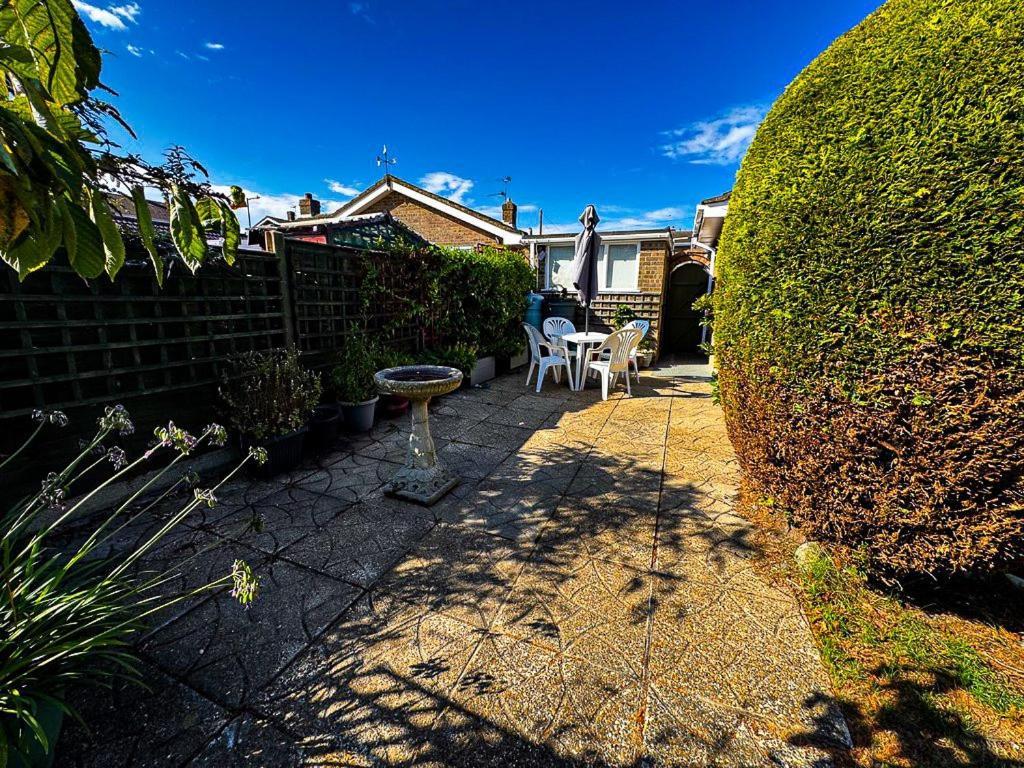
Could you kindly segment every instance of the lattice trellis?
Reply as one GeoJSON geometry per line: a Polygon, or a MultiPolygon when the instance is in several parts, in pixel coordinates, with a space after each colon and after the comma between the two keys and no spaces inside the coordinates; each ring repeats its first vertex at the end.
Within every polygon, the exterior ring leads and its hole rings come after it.
{"type": "Polygon", "coordinates": [[[7,448],[23,432],[28,416],[35,407],[66,410],[82,433],[87,431],[104,405],[120,402],[138,412],[138,408],[166,417],[168,402],[175,402],[174,418],[209,417],[220,363],[229,354],[283,344],[284,340],[280,275],[275,254],[244,252],[234,267],[215,262],[204,266],[195,277],[182,268],[169,275],[162,290],[156,284],[149,265],[126,266],[113,283],[103,278],[85,282],[66,267],[53,266],[32,274],[21,284],[11,270],[3,270],[0,310],[0,448],[7,448]]]}

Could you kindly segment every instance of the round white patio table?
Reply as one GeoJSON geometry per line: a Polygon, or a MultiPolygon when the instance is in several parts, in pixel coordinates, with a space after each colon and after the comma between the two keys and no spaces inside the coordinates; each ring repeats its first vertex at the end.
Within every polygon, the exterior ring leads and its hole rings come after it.
{"type": "Polygon", "coordinates": [[[579,391],[583,386],[583,374],[584,364],[590,347],[599,345],[607,339],[608,334],[596,332],[576,332],[566,334],[561,337],[562,341],[577,344],[575,385],[573,389],[579,391]]]}

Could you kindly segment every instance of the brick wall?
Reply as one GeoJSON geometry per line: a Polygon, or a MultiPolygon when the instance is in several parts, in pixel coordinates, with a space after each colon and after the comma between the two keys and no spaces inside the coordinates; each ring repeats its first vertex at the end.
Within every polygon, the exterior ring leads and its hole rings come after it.
{"type": "Polygon", "coordinates": [[[484,243],[497,243],[497,238],[443,213],[425,207],[400,194],[391,192],[362,213],[389,212],[397,219],[429,242],[441,245],[468,246],[484,243]]]}
{"type": "Polygon", "coordinates": [[[663,293],[666,283],[667,265],[670,249],[669,244],[663,241],[645,241],[641,243],[638,287],[640,291],[659,294],[663,293]]]}

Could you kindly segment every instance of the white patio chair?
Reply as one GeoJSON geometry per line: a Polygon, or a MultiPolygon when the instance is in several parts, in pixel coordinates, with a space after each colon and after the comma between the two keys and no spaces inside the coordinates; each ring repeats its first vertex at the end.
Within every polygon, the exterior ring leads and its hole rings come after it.
{"type": "MultiPolygon", "coordinates": [[[[650,329],[650,324],[649,320],[637,319],[624,324],[623,328],[634,328],[642,331],[640,342],[645,338],[650,329]]],[[[637,381],[639,384],[639,373],[637,357],[638,347],[630,353],[630,361],[637,381]]]]}
{"type": "Polygon", "coordinates": [[[546,340],[536,328],[529,324],[523,323],[523,327],[528,337],[531,359],[526,382],[528,386],[535,367],[538,367],[536,387],[536,392],[541,392],[544,377],[548,369],[552,368],[556,383],[560,383],[559,370],[564,364],[570,382],[573,380],[568,358],[562,354],[562,348],[546,340]],[[542,354],[542,347],[547,349],[551,354],[546,355],[542,354]]]}
{"type": "Polygon", "coordinates": [[[601,377],[602,391],[602,399],[607,400],[609,389],[613,389],[619,374],[624,374],[627,394],[631,395],[629,371],[630,352],[635,351],[642,337],[641,331],[635,328],[624,328],[610,334],[600,346],[590,351],[585,362],[584,377],[592,373],[601,377]]]}
{"type": "Polygon", "coordinates": [[[564,335],[576,332],[576,328],[570,320],[560,317],[549,317],[544,320],[542,326],[544,336],[556,346],[563,350],[566,357],[570,359],[577,353],[575,347],[570,350],[568,342],[561,340],[564,335]]]}

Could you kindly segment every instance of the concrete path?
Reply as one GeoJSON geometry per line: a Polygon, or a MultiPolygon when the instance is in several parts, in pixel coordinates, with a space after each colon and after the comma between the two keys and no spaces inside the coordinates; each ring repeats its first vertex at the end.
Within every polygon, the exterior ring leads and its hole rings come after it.
{"type": "Polygon", "coordinates": [[[221,504],[156,553],[158,564],[195,556],[181,585],[198,584],[244,556],[263,577],[263,595],[248,611],[223,594],[185,602],[140,644],[151,692],[118,686],[111,695],[78,697],[93,736],[71,725],[60,741],[57,765],[575,766],[830,765],[824,746],[844,737],[813,640],[794,596],[765,582],[752,567],[748,524],[733,514],[738,469],[708,384],[698,376],[648,376],[632,396],[601,401],[593,390],[578,394],[549,382],[538,396],[516,375],[444,398],[432,411],[440,455],[466,480],[430,511],[384,498],[378,490],[404,456],[405,421],[383,422],[373,433],[283,479],[234,485],[221,494],[221,504]],[[260,533],[237,534],[256,516],[260,533]]]}

